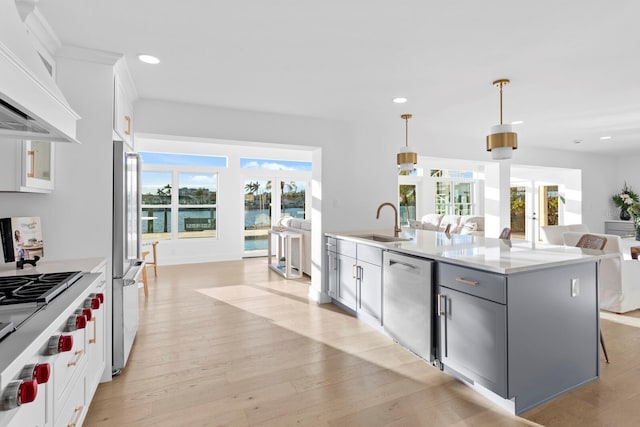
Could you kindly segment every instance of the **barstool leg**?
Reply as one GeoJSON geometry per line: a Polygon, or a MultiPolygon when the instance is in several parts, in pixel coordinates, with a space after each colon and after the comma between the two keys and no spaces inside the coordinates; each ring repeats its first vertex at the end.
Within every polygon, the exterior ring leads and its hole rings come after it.
{"type": "Polygon", "coordinates": [[[607,365],[609,362],[609,360],[606,348],[601,330],[600,331],[600,341],[601,345],[605,358],[607,365]]]}

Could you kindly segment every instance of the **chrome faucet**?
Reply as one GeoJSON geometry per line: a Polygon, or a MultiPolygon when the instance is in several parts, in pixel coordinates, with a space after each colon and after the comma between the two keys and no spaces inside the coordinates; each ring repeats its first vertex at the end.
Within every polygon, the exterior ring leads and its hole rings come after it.
{"type": "Polygon", "coordinates": [[[383,206],[389,206],[393,208],[395,214],[394,217],[395,224],[394,225],[394,236],[397,238],[401,230],[398,223],[398,211],[395,205],[389,202],[384,202],[379,206],[377,210],[376,219],[379,219],[380,213],[381,210],[383,206]]]}

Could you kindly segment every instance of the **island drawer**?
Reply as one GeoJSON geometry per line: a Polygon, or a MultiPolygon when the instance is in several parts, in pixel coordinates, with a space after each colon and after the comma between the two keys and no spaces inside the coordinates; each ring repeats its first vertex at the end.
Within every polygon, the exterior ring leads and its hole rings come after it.
{"type": "Polygon", "coordinates": [[[361,244],[357,244],[357,260],[362,261],[378,266],[382,266],[382,249],[375,247],[367,245],[361,244]]]}
{"type": "Polygon", "coordinates": [[[356,259],[357,249],[356,251],[357,245],[355,242],[347,240],[337,239],[337,253],[356,259]]]}
{"type": "Polygon", "coordinates": [[[506,277],[504,276],[464,267],[456,266],[444,263],[438,263],[437,273],[438,285],[450,288],[502,304],[506,304],[506,277]]]}
{"type": "Polygon", "coordinates": [[[326,250],[333,252],[336,252],[337,250],[337,239],[333,237],[326,237],[326,250]]]}

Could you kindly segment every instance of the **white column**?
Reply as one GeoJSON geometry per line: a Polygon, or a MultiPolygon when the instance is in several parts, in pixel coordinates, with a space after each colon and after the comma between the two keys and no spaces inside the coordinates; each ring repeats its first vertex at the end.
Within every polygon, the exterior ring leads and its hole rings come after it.
{"type": "Polygon", "coordinates": [[[504,227],[510,227],[510,181],[511,161],[507,160],[497,162],[485,165],[485,236],[497,238],[504,227]]]}

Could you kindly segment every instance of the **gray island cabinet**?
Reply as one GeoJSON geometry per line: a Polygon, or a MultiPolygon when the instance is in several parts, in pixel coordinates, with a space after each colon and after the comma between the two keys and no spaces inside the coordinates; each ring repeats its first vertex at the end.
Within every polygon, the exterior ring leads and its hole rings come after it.
{"type": "MultiPolygon", "coordinates": [[[[326,290],[333,300],[374,326],[379,326],[409,350],[415,347],[405,339],[415,335],[409,332],[398,338],[382,324],[385,318],[384,293],[387,264],[380,265],[383,253],[396,253],[424,259],[432,263],[431,275],[422,280],[434,302],[420,308],[431,315],[432,357],[425,360],[464,382],[483,395],[513,413],[519,414],[599,377],[598,267],[600,252],[564,247],[534,245],[529,242],[507,241],[476,236],[451,235],[423,230],[412,230],[403,232],[402,240],[385,242],[359,238],[363,233],[326,233],[326,290]]],[[[419,299],[410,299],[406,313],[414,312],[419,299]]],[[[394,283],[394,293],[403,288],[394,283]]]]}
{"type": "Polygon", "coordinates": [[[596,263],[583,263],[507,275],[502,275],[444,263],[437,263],[437,314],[438,333],[437,351],[444,370],[474,386],[480,386],[509,401],[503,403],[508,407],[512,405],[514,413],[521,413],[575,387],[598,377],[598,333],[596,263]]]}
{"type": "Polygon", "coordinates": [[[382,274],[381,267],[383,250],[378,247],[343,239],[327,238],[326,244],[327,248],[327,266],[328,294],[344,306],[352,310],[369,323],[379,326],[381,320],[382,288],[382,274]]]}

